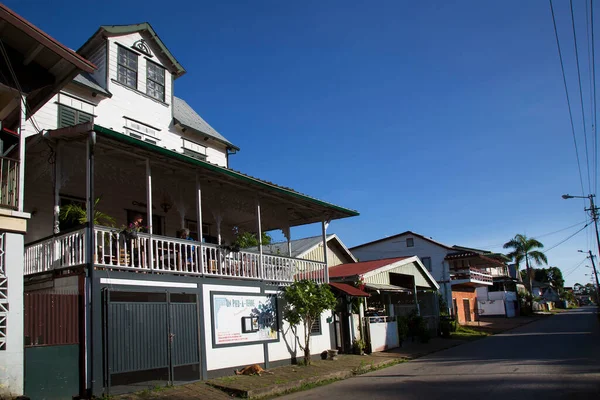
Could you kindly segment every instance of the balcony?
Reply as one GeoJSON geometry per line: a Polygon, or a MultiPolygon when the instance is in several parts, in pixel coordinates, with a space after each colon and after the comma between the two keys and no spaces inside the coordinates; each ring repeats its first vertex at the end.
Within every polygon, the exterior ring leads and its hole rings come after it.
{"type": "MultiPolygon", "coordinates": [[[[112,228],[97,226],[94,229],[95,248],[92,256],[94,265],[98,269],[128,271],[136,273],[161,274],[173,274],[198,277],[208,277],[264,281],[280,285],[290,284],[296,279],[310,279],[320,283],[325,282],[325,263],[274,255],[260,254],[256,252],[243,250],[231,251],[222,246],[162,236],[139,233],[134,237],[127,237],[121,232],[112,228]]],[[[73,269],[86,265],[87,227],[70,232],[43,239],[25,246],[25,275],[31,275],[66,269],[73,269]]]]}
{"type": "Polygon", "coordinates": [[[19,205],[19,169],[20,165],[19,161],[11,158],[4,157],[0,157],[0,207],[13,210],[17,210],[19,205]]]}
{"type": "Polygon", "coordinates": [[[488,273],[484,270],[472,267],[467,268],[458,270],[450,269],[451,285],[457,285],[461,284],[474,286],[485,285],[493,285],[493,279],[492,275],[488,273]]]}

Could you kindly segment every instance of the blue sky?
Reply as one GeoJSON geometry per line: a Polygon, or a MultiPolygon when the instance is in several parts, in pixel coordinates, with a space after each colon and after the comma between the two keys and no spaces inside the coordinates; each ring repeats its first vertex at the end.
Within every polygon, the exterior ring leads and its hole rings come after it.
{"type": "MultiPolygon", "coordinates": [[[[5,4],[71,48],[77,49],[100,25],[149,22],[188,73],[176,82],[176,94],[189,102],[209,123],[243,150],[230,159],[231,167],[361,212],[360,217],[333,222],[330,227],[349,247],[409,229],[446,243],[501,250],[501,244],[520,232],[534,237],[585,221],[582,200],[561,200],[562,193],[582,194],[548,1],[450,2],[260,1],[247,2],[79,1],[4,0],[5,4]]],[[[551,265],[559,266],[567,276],[567,283],[588,282],[586,263],[576,249],[595,248],[590,232],[584,232],[547,253],[551,265]]],[[[565,47],[565,57],[583,168],[586,162],[582,134],[568,3],[556,2],[559,32],[565,47]]],[[[585,3],[576,0],[576,19],[585,52],[585,3]]],[[[539,239],[549,247],[580,229],[575,227],[539,239]]],[[[294,229],[295,237],[320,234],[318,225],[294,229]]],[[[587,84],[587,60],[581,67],[587,84]]],[[[593,156],[590,134],[590,161],[593,156]]]]}

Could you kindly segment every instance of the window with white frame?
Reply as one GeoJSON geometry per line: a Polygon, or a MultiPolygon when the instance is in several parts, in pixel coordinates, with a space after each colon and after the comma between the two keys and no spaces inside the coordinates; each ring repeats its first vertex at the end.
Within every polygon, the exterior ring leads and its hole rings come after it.
{"type": "Polygon", "coordinates": [[[146,91],[148,95],[154,98],[163,102],[165,101],[165,69],[162,67],[150,61],[147,61],[147,74],[146,91]]]}
{"type": "Polygon", "coordinates": [[[320,318],[317,318],[313,323],[310,331],[310,335],[321,335],[322,332],[321,327],[321,322],[320,318]]]}
{"type": "Polygon", "coordinates": [[[159,130],[150,126],[134,120],[124,117],[125,123],[125,127],[129,135],[138,139],[143,140],[149,141],[155,144],[155,140],[159,138],[159,130]]]}
{"type": "Polygon", "coordinates": [[[137,89],[138,61],[138,56],[136,53],[121,46],[117,46],[118,48],[118,56],[117,77],[117,81],[123,84],[137,89]]]}
{"type": "Polygon", "coordinates": [[[187,139],[183,138],[182,141],[182,147],[184,151],[184,154],[194,157],[197,156],[201,156],[202,158],[206,158],[206,153],[207,147],[200,144],[187,139]]]}

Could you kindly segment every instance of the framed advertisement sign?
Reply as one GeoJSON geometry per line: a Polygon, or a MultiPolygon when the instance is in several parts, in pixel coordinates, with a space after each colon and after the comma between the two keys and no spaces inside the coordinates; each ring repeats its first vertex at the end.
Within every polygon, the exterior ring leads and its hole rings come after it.
{"type": "Polygon", "coordinates": [[[213,347],[240,345],[251,343],[259,343],[279,341],[277,306],[277,297],[274,295],[253,293],[241,294],[237,292],[211,292],[211,302],[213,347]]]}

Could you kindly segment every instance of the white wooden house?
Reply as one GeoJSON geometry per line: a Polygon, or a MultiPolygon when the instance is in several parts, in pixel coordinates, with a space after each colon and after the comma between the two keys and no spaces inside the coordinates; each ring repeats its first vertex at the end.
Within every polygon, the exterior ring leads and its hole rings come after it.
{"type": "MultiPolygon", "coordinates": [[[[300,258],[315,261],[324,262],[323,245],[323,241],[321,236],[314,236],[305,238],[297,239],[285,242],[274,243],[263,246],[263,252],[274,254],[285,255],[296,258],[300,258]]],[[[327,234],[327,260],[329,268],[342,264],[358,262],[346,246],[339,238],[336,234],[327,234]]]]}
{"type": "MultiPolygon", "coordinates": [[[[321,241],[325,244],[328,221],[358,215],[358,213],[229,168],[228,156],[239,149],[206,122],[184,101],[173,94],[174,81],[185,72],[149,24],[101,27],[77,52],[97,64],[96,72],[80,75],[40,110],[39,131],[28,138],[25,209],[32,214],[32,223],[26,237],[25,263],[26,289],[32,297],[37,293],[85,295],[80,305],[82,324],[75,326],[79,355],[80,387],[99,397],[112,389],[135,390],[134,382],[175,383],[231,374],[232,368],[257,363],[267,366],[291,361],[299,350],[294,329],[281,319],[280,288],[301,277],[328,283],[327,251],[321,261],[264,252],[262,247],[240,251],[230,246],[239,230],[261,235],[262,231],[281,229],[290,241],[290,227],[321,222],[321,241]],[[66,230],[59,211],[68,205],[80,203],[86,208],[88,223],[66,230]],[[114,228],[92,218],[98,210],[116,219],[114,228]],[[120,229],[139,217],[145,230],[120,229]],[[192,240],[177,238],[181,228],[189,228],[192,240]]],[[[327,312],[321,318],[322,334],[313,336],[311,347],[316,354],[332,347],[327,312]]],[[[50,340],[32,329],[26,340],[37,343],[50,340]]]]}
{"type": "Polygon", "coordinates": [[[463,247],[446,245],[423,235],[411,231],[407,231],[402,233],[359,245],[349,249],[360,261],[365,261],[396,257],[418,256],[423,264],[440,286],[440,291],[446,303],[461,323],[475,320],[477,316],[477,302],[476,287],[493,286],[493,276],[487,269],[501,263],[486,257],[478,252],[467,250],[463,247]]]}

